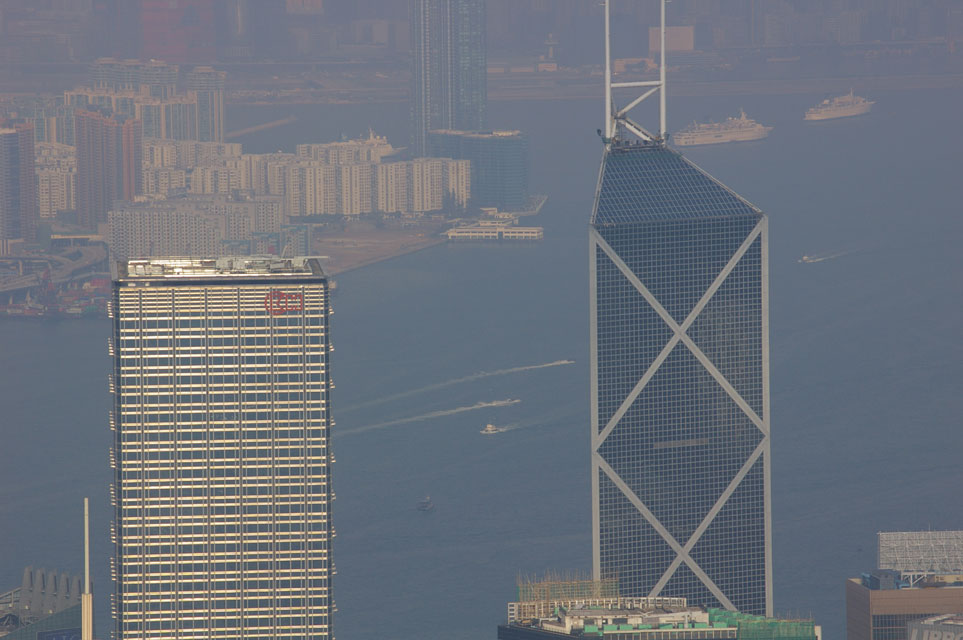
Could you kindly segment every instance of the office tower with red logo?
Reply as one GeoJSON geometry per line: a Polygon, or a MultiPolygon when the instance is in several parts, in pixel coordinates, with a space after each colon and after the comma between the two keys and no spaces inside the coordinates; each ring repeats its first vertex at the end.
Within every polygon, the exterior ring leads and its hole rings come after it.
{"type": "Polygon", "coordinates": [[[331,473],[328,281],[315,258],[260,257],[133,259],[114,264],[111,310],[113,371],[111,375],[114,485],[115,519],[113,524],[116,638],[327,639],[332,637],[331,473]]]}

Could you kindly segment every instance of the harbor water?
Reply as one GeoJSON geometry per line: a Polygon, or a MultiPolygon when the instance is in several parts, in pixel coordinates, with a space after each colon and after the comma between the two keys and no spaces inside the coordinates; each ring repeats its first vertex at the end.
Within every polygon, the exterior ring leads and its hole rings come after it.
{"type": "MultiPolygon", "coordinates": [[[[533,223],[546,228],[541,243],[445,244],[342,274],[334,298],[335,565],[336,635],[343,640],[411,639],[434,635],[473,640],[493,639],[519,575],[590,570],[591,562],[588,396],[588,224],[602,148],[597,135],[602,101],[493,102],[490,119],[495,127],[524,129],[531,137],[532,191],[548,194],[548,202],[533,223]],[[479,434],[489,422],[503,431],[479,434]],[[417,509],[427,497],[434,509],[417,509]]],[[[802,121],[805,110],[826,96],[809,94],[670,99],[670,124],[724,118],[744,107],[749,116],[774,129],[766,140],[686,149],[687,156],[770,215],[773,501],[776,611],[783,615],[814,616],[830,640],[845,635],[843,580],[874,567],[876,531],[963,528],[959,496],[963,365],[963,210],[963,129],[958,124],[961,90],[867,94],[877,103],[865,117],[815,123],[802,121]]],[[[0,467],[0,590],[14,587],[26,565],[81,572],[81,497],[92,496],[98,636],[109,632],[108,458],[106,320],[18,321],[0,322],[0,396],[4,460],[0,467]]],[[[243,138],[247,151],[293,150],[295,143],[358,135],[369,127],[403,147],[407,128],[406,104],[231,108],[229,128],[237,129],[294,115],[297,122],[243,138]]]]}

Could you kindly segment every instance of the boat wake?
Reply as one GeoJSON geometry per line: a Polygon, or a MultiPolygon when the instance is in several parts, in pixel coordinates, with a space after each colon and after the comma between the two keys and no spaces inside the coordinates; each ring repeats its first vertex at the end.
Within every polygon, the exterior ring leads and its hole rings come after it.
{"type": "Polygon", "coordinates": [[[504,399],[506,400],[484,401],[468,406],[436,411],[416,416],[408,417],[336,432],[333,437],[356,434],[378,429],[443,417],[476,410],[514,405],[522,401],[518,399],[504,399]]]}
{"type": "Polygon", "coordinates": [[[338,413],[341,414],[362,408],[381,404],[418,394],[432,391],[463,383],[470,382],[490,377],[506,375],[528,371],[573,364],[574,360],[559,360],[551,362],[533,365],[527,365],[485,372],[481,372],[418,388],[378,398],[348,407],[338,407],[338,413]]]}
{"type": "Polygon", "coordinates": [[[804,255],[796,262],[800,263],[816,263],[840,257],[853,253],[853,251],[848,251],[847,251],[818,255],[804,255]]]}

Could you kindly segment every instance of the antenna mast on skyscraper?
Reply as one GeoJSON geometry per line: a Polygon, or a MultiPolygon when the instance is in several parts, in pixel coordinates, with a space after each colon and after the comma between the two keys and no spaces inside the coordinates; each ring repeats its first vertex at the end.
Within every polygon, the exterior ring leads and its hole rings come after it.
{"type": "Polygon", "coordinates": [[[605,68],[604,72],[605,92],[605,113],[603,138],[607,143],[616,138],[620,128],[628,130],[646,142],[664,142],[666,138],[666,94],[665,90],[666,74],[666,43],[665,8],[666,0],[659,0],[661,9],[660,32],[660,80],[650,81],[612,82],[612,74],[610,38],[610,0],[603,0],[604,6],[605,38],[605,68]],[[628,112],[657,91],[660,98],[660,121],[658,134],[651,133],[628,117],[628,112]],[[623,88],[647,88],[646,91],[620,109],[615,106],[613,90],[623,88]]]}

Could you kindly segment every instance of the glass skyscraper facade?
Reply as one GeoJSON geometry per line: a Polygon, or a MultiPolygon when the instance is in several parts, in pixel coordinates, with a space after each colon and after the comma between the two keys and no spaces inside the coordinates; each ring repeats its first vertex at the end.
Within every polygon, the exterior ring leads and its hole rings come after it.
{"type": "Polygon", "coordinates": [[[328,283],[316,259],[247,257],[210,259],[143,259],[116,263],[111,307],[113,371],[111,375],[114,483],[111,490],[116,512],[112,532],[116,547],[111,567],[116,591],[113,606],[117,639],[323,639],[332,637],[331,476],[329,381],[328,283]]]}
{"type": "Polygon", "coordinates": [[[433,157],[464,159],[470,160],[471,184],[471,204],[477,207],[496,207],[502,211],[523,209],[528,203],[528,139],[522,132],[514,130],[486,131],[471,131],[433,130],[428,133],[428,154],[433,157]]]}
{"type": "Polygon", "coordinates": [[[622,596],[684,596],[692,604],[727,608],[755,614],[772,615],[768,334],[767,218],[756,208],[663,143],[612,141],[605,148],[590,229],[592,460],[594,577],[618,579],[622,596]]]}
{"type": "Polygon", "coordinates": [[[409,0],[409,14],[412,49],[412,82],[410,95],[412,152],[415,157],[426,156],[428,131],[435,129],[479,131],[487,127],[486,0],[409,0]]]}

